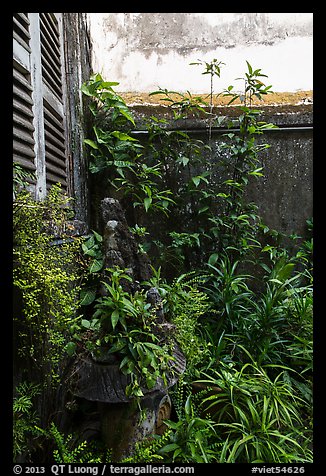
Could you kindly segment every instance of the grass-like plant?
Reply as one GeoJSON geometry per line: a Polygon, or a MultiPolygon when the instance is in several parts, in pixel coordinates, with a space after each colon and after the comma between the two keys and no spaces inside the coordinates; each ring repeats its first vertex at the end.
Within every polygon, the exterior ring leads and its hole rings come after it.
{"type": "Polygon", "coordinates": [[[285,371],[292,370],[283,366],[272,365],[265,367],[257,364],[245,348],[241,348],[251,361],[243,365],[239,364],[226,364],[220,363],[219,370],[210,373],[209,377],[200,381],[210,386],[218,386],[222,391],[204,398],[202,404],[206,411],[214,410],[212,417],[217,423],[221,437],[224,442],[219,458],[219,462],[243,462],[262,463],[281,462],[285,463],[298,462],[312,462],[312,453],[309,447],[311,433],[309,429],[305,427],[300,410],[302,399],[284,377],[285,371]],[[268,376],[271,369],[278,372],[275,378],[268,376]]]}

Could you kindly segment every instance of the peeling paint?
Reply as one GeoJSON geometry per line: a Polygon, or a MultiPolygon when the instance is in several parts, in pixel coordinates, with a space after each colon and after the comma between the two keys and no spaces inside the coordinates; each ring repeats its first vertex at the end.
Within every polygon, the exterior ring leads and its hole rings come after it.
{"type": "Polygon", "coordinates": [[[261,68],[268,77],[275,91],[292,91],[312,89],[312,13],[137,13],[89,13],[90,32],[93,44],[93,70],[102,72],[108,80],[120,81],[122,91],[135,91],[148,92],[159,87],[171,89],[197,91],[202,92],[208,89],[207,75],[202,75],[198,67],[189,66],[189,63],[201,59],[208,62],[217,57],[226,64],[218,83],[222,89],[226,87],[246,69],[246,59],[256,68],[261,68]]]}

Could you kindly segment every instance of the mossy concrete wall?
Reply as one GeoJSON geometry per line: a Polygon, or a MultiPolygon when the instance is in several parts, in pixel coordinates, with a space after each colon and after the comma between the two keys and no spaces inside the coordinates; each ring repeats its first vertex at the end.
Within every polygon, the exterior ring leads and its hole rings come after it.
{"type": "MultiPolygon", "coordinates": [[[[313,216],[313,117],[311,99],[308,93],[301,101],[301,94],[287,94],[287,103],[277,104],[276,99],[256,107],[261,110],[261,120],[279,126],[275,129],[267,130],[263,135],[258,137],[258,141],[271,145],[260,153],[261,166],[264,170],[264,177],[252,180],[247,187],[248,192],[247,199],[257,203],[259,212],[265,222],[268,226],[288,235],[294,233],[304,236],[306,232],[306,220],[313,216]]],[[[144,122],[151,115],[161,118],[172,119],[171,110],[161,104],[154,104],[152,98],[152,103],[144,105],[140,100],[130,108],[137,119],[138,133],[140,138],[144,122]]],[[[179,120],[175,122],[173,127],[185,130],[191,137],[195,137],[204,141],[208,141],[208,120],[203,118],[189,117],[187,119],[179,120]]],[[[236,121],[236,117],[239,113],[237,106],[216,105],[214,109],[214,114],[229,117],[236,121]]],[[[225,140],[222,135],[225,130],[215,127],[212,131],[212,139],[213,157],[220,154],[220,142],[225,140]]],[[[216,182],[220,181],[221,177],[216,176],[216,182]]]]}

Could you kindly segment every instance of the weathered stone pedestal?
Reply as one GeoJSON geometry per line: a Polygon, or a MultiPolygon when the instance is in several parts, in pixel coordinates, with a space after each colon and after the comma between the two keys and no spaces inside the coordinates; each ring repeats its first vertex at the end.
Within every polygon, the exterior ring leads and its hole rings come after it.
{"type": "Polygon", "coordinates": [[[142,414],[135,400],[129,403],[103,404],[99,404],[99,410],[101,417],[101,434],[106,446],[112,449],[112,454],[114,461],[119,461],[124,457],[129,456],[132,452],[137,441],[141,441],[145,438],[154,434],[162,434],[165,426],[162,420],[169,418],[171,413],[171,401],[169,395],[158,390],[149,394],[142,398],[141,405],[142,414]]]}
{"type": "MultiPolygon", "coordinates": [[[[186,360],[173,338],[173,332],[174,326],[165,319],[161,298],[156,287],[151,287],[147,293],[147,300],[153,309],[156,317],[152,327],[152,332],[156,334],[162,344],[167,339],[173,343],[173,358],[164,383],[163,378],[158,378],[153,388],[149,389],[145,386],[141,387],[144,396],[138,400],[126,396],[126,388],[131,382],[130,375],[124,375],[120,370],[118,357],[112,360],[112,354],[106,355],[105,351],[100,359],[85,350],[75,360],[67,380],[70,392],[73,396],[97,406],[96,414],[99,421],[92,421],[93,427],[97,427],[105,444],[112,452],[114,461],[118,462],[122,458],[130,455],[137,441],[154,434],[162,434],[165,426],[163,420],[170,418],[171,408],[171,403],[167,390],[176,383],[186,366],[186,360]]],[[[104,269],[102,273],[102,281],[108,280],[107,269],[116,266],[125,270],[133,280],[123,283],[124,290],[132,294],[140,289],[140,282],[148,280],[151,276],[150,261],[145,253],[140,253],[133,237],[129,230],[122,208],[117,200],[110,198],[105,198],[101,203],[101,207],[103,227],[103,239],[104,269]]],[[[103,285],[99,292],[105,296],[106,291],[103,285]]]]}
{"type": "Polygon", "coordinates": [[[175,349],[173,366],[168,376],[166,386],[160,378],[153,389],[149,390],[145,387],[141,387],[145,396],[138,401],[125,395],[125,388],[130,382],[130,378],[122,374],[118,364],[109,364],[97,362],[90,357],[77,359],[71,371],[69,378],[70,391],[74,396],[97,404],[100,433],[105,445],[112,450],[113,458],[115,462],[131,454],[136,442],[154,434],[162,434],[165,426],[163,420],[169,418],[171,413],[171,401],[168,395],[168,388],[175,384],[180,376],[184,372],[186,364],[185,358],[176,345],[175,349]]]}

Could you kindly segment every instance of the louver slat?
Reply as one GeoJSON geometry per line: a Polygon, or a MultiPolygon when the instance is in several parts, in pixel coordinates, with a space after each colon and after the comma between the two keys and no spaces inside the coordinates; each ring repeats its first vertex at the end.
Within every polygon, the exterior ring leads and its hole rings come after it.
{"type": "Polygon", "coordinates": [[[54,183],[60,182],[65,190],[67,186],[66,173],[65,137],[64,134],[63,120],[56,112],[47,101],[43,100],[44,108],[44,119],[45,141],[46,174],[48,187],[54,183]]]}
{"type": "Polygon", "coordinates": [[[44,31],[43,40],[43,48],[44,46],[42,53],[46,58],[48,63],[55,69],[55,73],[61,77],[60,53],[60,49],[57,46],[53,47],[53,44],[51,45],[48,40],[47,31],[44,31]],[[53,54],[55,55],[51,55],[51,52],[55,53],[53,54]]]}
{"type": "Polygon", "coordinates": [[[18,163],[25,168],[31,171],[35,171],[34,156],[35,158],[34,147],[34,139],[33,134],[34,130],[33,123],[33,116],[32,107],[33,103],[31,95],[32,92],[28,73],[24,73],[20,70],[18,65],[14,62],[13,77],[13,151],[14,161],[18,163]]]}
{"type": "Polygon", "coordinates": [[[29,31],[29,20],[27,14],[23,13],[15,13],[13,16],[13,37],[29,52],[31,51],[29,45],[30,36],[29,31]]]}
{"type": "Polygon", "coordinates": [[[49,88],[62,100],[62,89],[61,66],[60,45],[59,38],[60,38],[58,25],[55,16],[49,13],[41,13],[40,16],[41,50],[42,70],[43,79],[49,88]]]}
{"type": "Polygon", "coordinates": [[[44,85],[53,95],[47,93],[43,98],[44,116],[45,149],[46,177],[47,189],[54,183],[60,182],[65,190],[67,187],[67,170],[64,118],[58,108],[58,100],[61,105],[63,100],[62,85],[61,58],[59,25],[55,14],[49,13],[40,13],[41,52],[42,76],[44,85]]]}
{"type": "Polygon", "coordinates": [[[41,35],[46,37],[51,46],[50,45],[50,49],[54,51],[58,54],[60,51],[60,47],[59,32],[58,25],[56,17],[49,13],[40,13],[40,25],[41,35]]]}

